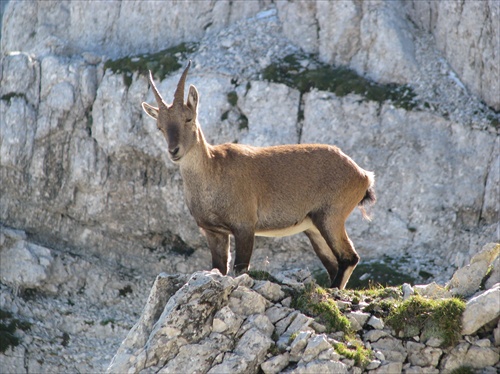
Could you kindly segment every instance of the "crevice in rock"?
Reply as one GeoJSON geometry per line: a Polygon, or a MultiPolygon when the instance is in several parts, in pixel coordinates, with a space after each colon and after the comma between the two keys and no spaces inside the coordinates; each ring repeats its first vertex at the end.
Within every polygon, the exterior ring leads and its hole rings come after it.
{"type": "Polygon", "coordinates": [[[483,221],[483,213],[486,196],[485,197],[487,190],[486,191],[488,180],[493,162],[495,159],[495,152],[497,143],[496,141],[491,151],[490,156],[487,163],[485,176],[481,187],[482,189],[481,199],[478,217],[477,219],[476,226],[479,227],[481,226],[481,221],[483,221]]]}

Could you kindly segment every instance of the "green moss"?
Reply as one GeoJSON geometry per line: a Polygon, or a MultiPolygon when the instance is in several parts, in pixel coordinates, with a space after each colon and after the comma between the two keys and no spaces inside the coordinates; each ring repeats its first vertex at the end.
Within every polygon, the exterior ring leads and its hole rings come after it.
{"type": "Polygon", "coordinates": [[[0,309],[0,319],[7,319],[12,317],[12,313],[8,311],[3,311],[5,310],[0,309]]]}
{"type": "Polygon", "coordinates": [[[1,96],[0,99],[2,100],[9,101],[13,98],[22,98],[27,101],[26,95],[23,93],[14,93],[12,92],[1,96]]]}
{"type": "Polygon", "coordinates": [[[232,91],[227,94],[227,98],[230,105],[234,107],[235,106],[237,105],[238,99],[237,93],[234,91],[232,91]]]}
{"type": "Polygon", "coordinates": [[[104,65],[104,70],[109,69],[118,74],[123,74],[125,84],[128,88],[132,82],[132,77],[135,72],[146,75],[150,69],[156,79],[163,80],[169,74],[176,71],[182,67],[178,60],[184,59],[186,55],[195,51],[197,45],[193,43],[182,43],[176,46],[151,54],[144,54],[133,56],[129,56],[114,60],[107,60],[104,65]]]}
{"type": "Polygon", "coordinates": [[[5,352],[11,347],[15,347],[20,344],[20,340],[15,334],[16,330],[19,329],[26,331],[31,328],[31,323],[14,318],[12,318],[12,313],[7,311],[0,310],[0,352],[5,352]]]}
{"type": "Polygon", "coordinates": [[[294,296],[291,307],[301,311],[301,312],[314,318],[321,324],[325,326],[328,332],[336,332],[341,331],[350,336],[353,332],[349,321],[340,311],[334,299],[330,297],[326,291],[322,288],[313,283],[306,285],[303,291],[294,296]]]}
{"type": "Polygon", "coordinates": [[[297,89],[303,94],[314,88],[324,91],[329,91],[340,97],[353,93],[361,96],[366,100],[375,101],[381,103],[387,101],[391,101],[395,106],[410,110],[417,107],[416,96],[411,87],[407,85],[385,84],[380,84],[359,75],[353,70],[346,67],[334,67],[322,63],[316,60],[310,54],[309,56],[296,54],[287,56],[283,59],[272,64],[265,68],[262,75],[264,79],[278,83],[282,83],[297,89]],[[315,68],[311,69],[304,69],[300,63],[300,60],[308,60],[314,62],[315,68]]]}
{"type": "Polygon", "coordinates": [[[462,367],[457,368],[453,370],[452,370],[450,374],[473,374],[476,372],[473,368],[465,366],[460,366],[462,367]]]}
{"type": "Polygon", "coordinates": [[[250,270],[246,273],[255,280],[268,281],[275,283],[279,283],[280,282],[269,273],[269,272],[261,270],[250,270]]]}
{"type": "Polygon", "coordinates": [[[238,119],[238,124],[239,130],[249,129],[248,128],[248,119],[245,115],[241,113],[238,119]]]}
{"type": "Polygon", "coordinates": [[[126,295],[133,292],[133,291],[130,285],[128,285],[123,288],[119,290],[119,296],[123,297],[128,296],[126,295]]]}
{"type": "Polygon", "coordinates": [[[343,343],[334,343],[333,346],[335,348],[336,352],[348,359],[354,360],[356,366],[365,367],[370,363],[371,358],[373,355],[372,351],[365,348],[362,343],[357,341],[349,342],[350,347],[343,343]]]}
{"type": "Polygon", "coordinates": [[[107,326],[105,325],[111,324],[112,326],[116,323],[115,319],[111,318],[109,318],[104,320],[103,320],[99,323],[103,326],[107,326]]]}
{"type": "Polygon", "coordinates": [[[462,314],[465,309],[465,302],[457,298],[439,299],[440,300],[427,299],[419,295],[414,295],[394,308],[386,320],[387,325],[388,325],[399,333],[402,333],[404,337],[411,337],[422,333],[424,339],[435,337],[442,339],[444,346],[450,346],[456,344],[460,338],[461,324],[461,318],[462,314]]]}
{"type": "Polygon", "coordinates": [[[70,339],[70,335],[66,332],[64,332],[61,338],[62,340],[61,345],[65,347],[67,347],[69,345],[70,339]]]}
{"type": "Polygon", "coordinates": [[[289,341],[289,345],[295,340],[299,333],[300,332],[295,332],[290,336],[289,341]]]}

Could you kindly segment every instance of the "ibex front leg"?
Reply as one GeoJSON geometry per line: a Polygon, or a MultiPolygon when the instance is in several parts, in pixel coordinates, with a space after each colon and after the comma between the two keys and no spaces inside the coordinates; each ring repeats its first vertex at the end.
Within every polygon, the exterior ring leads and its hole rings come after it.
{"type": "Polygon", "coordinates": [[[212,267],[217,269],[224,275],[226,275],[228,270],[229,248],[229,235],[208,230],[204,230],[204,233],[207,239],[208,245],[210,249],[212,257],[212,267]]]}
{"type": "Polygon", "coordinates": [[[235,238],[235,251],[234,272],[237,274],[243,273],[248,270],[251,257],[253,250],[255,233],[253,229],[247,228],[240,228],[232,231],[235,238]]]}

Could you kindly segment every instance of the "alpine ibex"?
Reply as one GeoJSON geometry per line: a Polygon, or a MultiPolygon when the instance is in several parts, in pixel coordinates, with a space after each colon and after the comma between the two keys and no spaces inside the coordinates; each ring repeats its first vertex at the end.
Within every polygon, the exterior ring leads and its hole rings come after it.
{"type": "Polygon", "coordinates": [[[328,272],[332,287],[344,288],[359,260],[359,256],[355,250],[345,230],[345,220],[358,204],[364,217],[368,217],[362,205],[375,202],[373,173],[364,170],[338,148],[334,146],[317,144],[301,144],[261,147],[233,144],[209,145],[205,139],[197,118],[199,95],[196,87],[190,84],[187,102],[184,102],[184,88],[186,78],[191,62],[189,62],[178,83],[172,105],[165,103],[154,83],[151,71],[149,80],[158,104],[158,109],[144,102],[142,106],[145,112],[157,121],[157,126],[167,141],[169,158],[179,166],[183,181],[185,198],[189,210],[206,237],[212,256],[212,266],[225,275],[228,271],[229,251],[229,234],[235,237],[235,256],[234,269],[237,274],[248,270],[254,244],[254,236],[280,237],[305,232],[318,256],[328,272]]]}

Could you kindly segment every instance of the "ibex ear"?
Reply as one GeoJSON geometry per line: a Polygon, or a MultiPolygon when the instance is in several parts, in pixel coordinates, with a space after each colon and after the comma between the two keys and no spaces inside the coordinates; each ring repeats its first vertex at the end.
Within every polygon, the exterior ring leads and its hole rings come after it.
{"type": "Polygon", "coordinates": [[[142,106],[143,110],[151,117],[156,120],[158,119],[158,115],[159,109],[148,104],[144,102],[143,101],[142,106]]]}
{"type": "Polygon", "coordinates": [[[193,110],[195,112],[197,111],[197,107],[199,99],[198,91],[197,90],[194,85],[190,85],[189,90],[187,101],[187,106],[193,110]]]}

